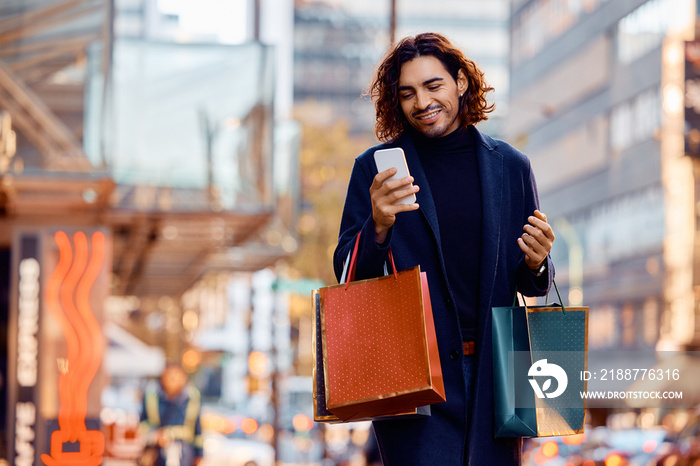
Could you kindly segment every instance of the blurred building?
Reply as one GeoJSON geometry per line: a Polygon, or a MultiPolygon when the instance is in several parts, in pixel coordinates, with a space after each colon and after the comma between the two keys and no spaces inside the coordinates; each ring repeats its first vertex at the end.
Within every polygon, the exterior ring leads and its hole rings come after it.
{"type": "MultiPolygon", "coordinates": [[[[297,104],[313,102],[328,110],[316,110],[316,119],[347,119],[354,132],[373,133],[375,117],[373,105],[368,97],[361,97],[366,92],[376,65],[390,45],[390,2],[329,0],[296,2],[294,41],[294,99],[297,104]]],[[[485,72],[487,80],[496,90],[491,99],[496,102],[497,110],[490,121],[482,125],[487,132],[496,133],[500,131],[499,121],[505,114],[508,98],[508,1],[444,0],[429,2],[400,1],[396,1],[396,39],[428,31],[442,33],[458,45],[485,72]]]]}
{"type": "Polygon", "coordinates": [[[684,42],[695,37],[696,1],[686,0],[581,1],[517,0],[511,3],[511,94],[505,136],[531,158],[538,183],[542,209],[546,212],[558,235],[552,254],[557,267],[557,280],[573,305],[582,302],[590,307],[589,349],[675,349],[700,342],[699,283],[697,245],[697,160],[685,155],[683,145],[683,92],[684,42]]]}
{"type": "Polygon", "coordinates": [[[0,6],[0,295],[3,311],[0,315],[0,403],[2,407],[0,455],[16,465],[92,461],[105,453],[99,417],[107,383],[158,373],[166,357],[198,356],[187,351],[206,306],[184,309],[183,295],[204,277],[221,272],[253,272],[267,267],[296,250],[296,240],[289,232],[295,216],[297,128],[277,107],[275,71],[279,58],[274,47],[248,37],[239,45],[220,44],[205,35],[186,43],[177,35],[179,17],[157,9],[157,1],[63,0],[9,1],[0,6]]]}

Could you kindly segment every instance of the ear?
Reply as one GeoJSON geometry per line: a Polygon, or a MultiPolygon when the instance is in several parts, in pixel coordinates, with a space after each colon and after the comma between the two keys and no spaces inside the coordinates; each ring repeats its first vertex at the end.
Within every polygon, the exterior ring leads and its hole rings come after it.
{"type": "Polygon", "coordinates": [[[469,85],[468,79],[463,69],[460,69],[458,72],[457,81],[456,79],[458,92],[461,95],[465,93],[468,89],[469,85]]]}

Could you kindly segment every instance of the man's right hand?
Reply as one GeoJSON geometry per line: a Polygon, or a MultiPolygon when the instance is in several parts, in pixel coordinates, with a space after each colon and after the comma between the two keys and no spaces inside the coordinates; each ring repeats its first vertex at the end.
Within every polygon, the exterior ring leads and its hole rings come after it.
{"type": "Polygon", "coordinates": [[[419,191],[419,187],[416,185],[410,186],[414,180],[411,176],[385,183],[385,181],[396,173],[396,168],[391,168],[376,175],[370,188],[373,218],[375,226],[376,240],[377,243],[383,243],[386,239],[389,228],[394,224],[397,213],[416,210],[420,207],[417,203],[409,204],[396,204],[397,201],[415,193],[419,191]]]}
{"type": "Polygon", "coordinates": [[[165,433],[164,429],[162,428],[161,428],[157,430],[157,439],[156,443],[159,447],[163,448],[167,447],[171,440],[170,439],[165,433]]]}

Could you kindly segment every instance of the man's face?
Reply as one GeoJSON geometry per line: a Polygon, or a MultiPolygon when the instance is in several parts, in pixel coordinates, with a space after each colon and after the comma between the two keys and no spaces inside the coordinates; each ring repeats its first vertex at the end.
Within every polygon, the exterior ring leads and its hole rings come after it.
{"type": "Polygon", "coordinates": [[[432,56],[421,56],[403,64],[401,68],[398,86],[399,100],[403,113],[410,124],[427,137],[434,138],[444,136],[454,131],[460,126],[459,113],[459,97],[467,90],[468,82],[463,71],[459,71],[457,81],[452,78],[439,59],[432,56]]]}
{"type": "Polygon", "coordinates": [[[161,377],[161,384],[165,393],[168,398],[173,398],[179,394],[185,386],[187,382],[187,376],[181,368],[175,366],[171,366],[166,368],[161,377]]]}

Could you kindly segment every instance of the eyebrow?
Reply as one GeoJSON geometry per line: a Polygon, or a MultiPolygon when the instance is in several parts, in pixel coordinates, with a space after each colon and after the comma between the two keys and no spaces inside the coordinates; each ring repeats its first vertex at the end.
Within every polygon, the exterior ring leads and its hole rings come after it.
{"type": "MultiPolygon", "coordinates": [[[[440,77],[434,77],[423,82],[421,86],[426,86],[434,82],[439,81],[444,81],[444,79],[440,77]]],[[[412,86],[398,86],[398,91],[408,90],[412,90],[412,86]]]]}

